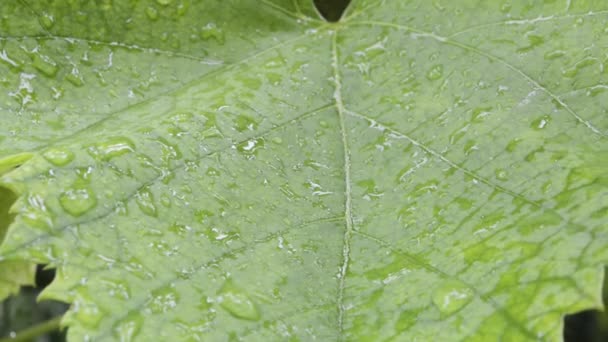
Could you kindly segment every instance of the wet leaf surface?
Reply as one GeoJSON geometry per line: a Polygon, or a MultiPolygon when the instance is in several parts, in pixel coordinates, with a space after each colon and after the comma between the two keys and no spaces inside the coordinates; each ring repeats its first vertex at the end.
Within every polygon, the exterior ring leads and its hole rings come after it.
{"type": "Polygon", "coordinates": [[[57,277],[40,297],[72,303],[64,320],[70,340],[149,340],[153,339],[250,340],[416,340],[561,339],[564,314],[600,307],[608,209],[608,129],[606,72],[608,5],[602,2],[538,1],[513,3],[453,1],[353,1],[338,24],[322,21],[310,1],[155,1],[131,2],[2,2],[0,14],[0,185],[18,195],[0,254],[4,262],[45,263],[57,268],[57,277]]]}

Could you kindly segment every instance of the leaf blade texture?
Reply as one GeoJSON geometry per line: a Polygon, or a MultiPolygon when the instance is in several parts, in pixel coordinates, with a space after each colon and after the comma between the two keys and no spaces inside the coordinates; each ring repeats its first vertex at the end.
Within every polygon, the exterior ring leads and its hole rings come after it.
{"type": "Polygon", "coordinates": [[[228,339],[413,340],[560,339],[563,314],[587,308],[602,308],[601,288],[606,239],[608,134],[603,46],[608,4],[563,2],[503,5],[493,2],[471,7],[466,1],[353,1],[339,24],[323,23],[308,1],[207,1],[195,2],[165,1],[42,4],[2,3],[5,16],[0,48],[6,92],[1,94],[0,150],[2,186],[19,195],[10,212],[14,217],[0,250],[5,262],[48,263],[57,268],[57,277],[41,297],[73,303],[64,320],[71,340],[228,339]]]}

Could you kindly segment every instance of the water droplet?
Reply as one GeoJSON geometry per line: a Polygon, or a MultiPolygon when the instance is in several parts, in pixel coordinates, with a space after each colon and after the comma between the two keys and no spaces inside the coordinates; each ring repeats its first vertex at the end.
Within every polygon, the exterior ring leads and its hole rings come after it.
{"type": "MultiPolygon", "coordinates": [[[[120,279],[121,280],[111,279],[101,279],[100,281],[108,290],[108,294],[112,297],[116,297],[127,300],[131,297],[130,288],[127,281],[120,279]]],[[[103,256],[99,257],[106,262],[111,267],[115,264],[116,260],[103,256]]]]}
{"type": "Polygon", "coordinates": [[[234,286],[234,285],[229,279],[221,289],[219,299],[221,307],[227,311],[233,316],[240,319],[256,321],[260,319],[260,314],[255,304],[246,293],[234,286]]]}
{"type": "Polygon", "coordinates": [[[79,87],[83,85],[84,85],[84,80],[78,69],[75,67],[71,69],[73,70],[69,73],[65,76],[66,80],[67,80],[75,86],[79,87]]]}
{"type": "Polygon", "coordinates": [[[29,225],[29,226],[47,231],[53,226],[53,215],[49,212],[43,199],[40,195],[32,194],[26,198],[26,204],[23,208],[19,213],[23,221],[29,225]]]}
{"type": "Polygon", "coordinates": [[[272,142],[279,145],[282,144],[283,141],[282,138],[278,137],[274,137],[273,139],[272,137],[272,142]]]}
{"type": "Polygon", "coordinates": [[[255,139],[251,139],[241,143],[236,146],[238,147],[236,147],[238,151],[244,154],[251,155],[255,155],[257,150],[264,147],[264,139],[262,138],[259,138],[255,139]]]}
{"type": "Polygon", "coordinates": [[[439,64],[431,67],[431,68],[427,73],[426,75],[427,79],[431,80],[435,80],[440,79],[443,75],[443,65],[439,64]]]}
{"type": "Polygon", "coordinates": [[[432,299],[433,302],[442,313],[446,315],[450,315],[460,310],[473,299],[473,291],[462,282],[455,280],[448,280],[441,285],[433,292],[432,299]]]}
{"type": "Polygon", "coordinates": [[[162,194],[160,197],[160,201],[163,206],[167,208],[170,208],[172,203],[170,198],[169,195],[165,194],[162,194]]]}
{"type": "Polygon", "coordinates": [[[124,342],[128,342],[133,341],[140,331],[144,321],[144,319],[139,311],[130,311],[128,315],[116,323],[113,329],[114,335],[119,341],[124,342]]]}
{"type": "Polygon", "coordinates": [[[73,216],[80,216],[84,214],[96,206],[97,200],[95,196],[91,190],[86,188],[82,188],[78,189],[72,189],[62,193],[59,198],[60,204],[66,212],[73,216]]]}
{"type": "Polygon", "coordinates": [[[514,152],[517,147],[522,140],[520,138],[516,138],[512,140],[507,144],[506,149],[509,152],[514,152]]]}
{"type": "Polygon", "coordinates": [[[219,29],[215,23],[208,23],[203,27],[201,28],[200,37],[205,40],[211,39],[215,39],[218,43],[223,44],[224,42],[224,35],[223,31],[220,28],[219,29]]]}
{"type": "Polygon", "coordinates": [[[237,131],[242,132],[246,130],[252,131],[258,128],[258,124],[252,117],[245,115],[239,115],[234,119],[235,127],[237,131]]]}
{"type": "Polygon", "coordinates": [[[177,306],[179,300],[179,296],[175,288],[175,284],[170,285],[152,292],[152,296],[148,303],[147,307],[151,312],[156,313],[165,313],[173,309],[177,306]]]}
{"type": "Polygon", "coordinates": [[[83,300],[83,298],[79,298],[72,302],[71,311],[78,322],[86,327],[91,328],[97,328],[101,321],[104,316],[98,306],[89,300],[83,300]]]}
{"type": "Polygon", "coordinates": [[[549,122],[550,121],[550,117],[548,115],[544,115],[544,116],[532,121],[531,125],[530,125],[532,129],[539,130],[544,129],[549,122]]]}
{"type": "Polygon", "coordinates": [[[157,3],[163,6],[167,6],[167,5],[171,4],[172,0],[156,0],[157,3]]]}
{"type": "Polygon", "coordinates": [[[65,149],[59,148],[51,148],[43,153],[43,157],[48,161],[53,164],[57,166],[64,166],[70,163],[74,158],[74,154],[70,151],[65,149]]]}
{"type": "Polygon", "coordinates": [[[146,14],[150,20],[157,20],[158,18],[158,11],[156,8],[152,7],[147,7],[145,11],[146,13],[146,14]]]}
{"type": "Polygon", "coordinates": [[[502,181],[506,181],[508,180],[508,176],[506,171],[503,169],[498,169],[494,171],[497,179],[502,181]]]}
{"type": "Polygon", "coordinates": [[[550,60],[559,58],[566,55],[566,52],[562,50],[557,50],[548,52],[544,55],[544,59],[550,60]]]}
{"type": "Polygon", "coordinates": [[[152,193],[148,188],[144,188],[138,192],[135,196],[137,205],[143,213],[149,216],[155,217],[158,215],[156,206],[154,202],[154,198],[152,193]]]}
{"type": "Polygon", "coordinates": [[[125,137],[112,137],[103,142],[98,143],[88,148],[88,153],[95,158],[106,161],[118,156],[134,151],[135,147],[134,143],[129,139],[125,137]]]}
{"type": "Polygon", "coordinates": [[[216,177],[221,175],[221,172],[218,170],[212,167],[209,167],[206,172],[206,175],[212,177],[216,177]]]}
{"type": "Polygon", "coordinates": [[[54,24],[55,20],[53,16],[53,15],[50,14],[45,12],[40,16],[40,24],[47,30],[51,28],[54,24]]]}
{"type": "Polygon", "coordinates": [[[56,74],[59,68],[56,62],[52,59],[50,57],[38,54],[34,54],[32,65],[38,70],[48,77],[54,77],[56,74]]]}

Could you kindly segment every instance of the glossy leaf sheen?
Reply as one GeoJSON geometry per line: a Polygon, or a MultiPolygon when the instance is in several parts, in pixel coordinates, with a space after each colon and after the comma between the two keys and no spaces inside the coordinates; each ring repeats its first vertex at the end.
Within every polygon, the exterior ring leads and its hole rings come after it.
{"type": "Polygon", "coordinates": [[[1,184],[20,196],[11,208],[15,216],[0,251],[5,262],[49,263],[57,268],[57,278],[41,296],[73,303],[64,320],[71,340],[301,340],[510,340],[561,339],[562,315],[585,308],[601,308],[602,265],[607,259],[608,168],[607,61],[608,2],[600,1],[353,1],[339,24],[323,23],[308,0],[157,1],[39,2],[1,2],[0,13],[0,157],[22,166],[2,169],[1,184]]]}

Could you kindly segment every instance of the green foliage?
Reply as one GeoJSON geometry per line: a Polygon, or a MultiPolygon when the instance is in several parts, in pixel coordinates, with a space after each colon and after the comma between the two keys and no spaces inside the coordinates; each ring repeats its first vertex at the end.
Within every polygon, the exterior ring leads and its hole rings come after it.
{"type": "MultiPolygon", "coordinates": [[[[308,0],[270,0],[194,1],[160,0],[152,1],[77,1],[1,2],[0,7],[0,164],[3,215],[0,228],[8,230],[0,251],[2,263],[47,264],[57,268],[57,277],[40,297],[72,303],[63,321],[71,340],[358,340],[560,340],[564,314],[590,308],[602,308],[601,283],[607,254],[608,180],[608,129],[606,72],[608,3],[601,1],[401,1],[353,0],[339,24],[325,23],[308,0]]],[[[14,284],[0,285],[0,294],[14,291],[14,284]]]]}

